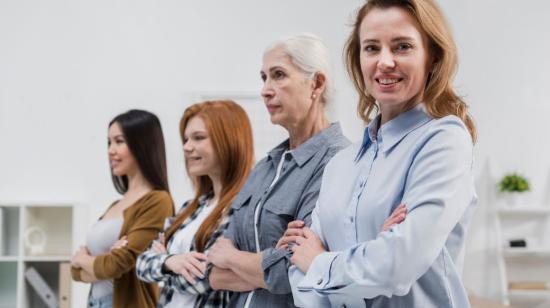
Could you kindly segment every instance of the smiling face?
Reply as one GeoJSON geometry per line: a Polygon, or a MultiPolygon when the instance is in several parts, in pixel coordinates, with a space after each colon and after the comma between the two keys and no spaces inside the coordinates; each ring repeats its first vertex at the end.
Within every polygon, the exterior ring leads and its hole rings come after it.
{"type": "Polygon", "coordinates": [[[216,177],[220,175],[221,171],[218,159],[213,146],[212,142],[205,124],[202,118],[197,115],[189,120],[184,131],[184,142],[183,147],[186,166],[189,175],[197,177],[202,176],[216,177]]]}
{"type": "Polygon", "coordinates": [[[108,135],[108,152],[109,160],[112,172],[115,176],[124,176],[130,174],[134,174],[138,169],[138,165],[127,144],[123,133],[118,123],[114,122],[109,128],[108,135]]]}
{"type": "Polygon", "coordinates": [[[299,70],[288,55],[284,52],[283,48],[280,46],[272,49],[264,55],[262,69],[260,74],[264,84],[261,94],[263,98],[273,124],[277,124],[286,128],[293,127],[300,123],[305,119],[312,107],[313,101],[315,97],[313,96],[314,86],[313,81],[305,76],[303,72],[299,70]]]}
{"type": "Polygon", "coordinates": [[[428,67],[431,63],[428,48],[428,40],[418,23],[406,10],[396,7],[388,8],[375,8],[366,15],[361,24],[359,34],[361,50],[360,55],[361,69],[367,92],[377,100],[380,106],[382,114],[382,120],[388,120],[402,112],[408,103],[418,103],[422,98],[428,75],[428,67]]]}

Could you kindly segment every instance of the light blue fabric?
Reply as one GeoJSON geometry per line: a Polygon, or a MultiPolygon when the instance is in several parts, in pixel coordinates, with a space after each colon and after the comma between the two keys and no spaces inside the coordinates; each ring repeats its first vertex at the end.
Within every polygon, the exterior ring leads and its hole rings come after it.
{"type": "Polygon", "coordinates": [[[324,253],[315,258],[306,275],[293,265],[288,271],[296,306],[305,307],[407,307],[438,308],[451,307],[464,308],[470,306],[461,279],[463,264],[465,233],[477,201],[472,170],[473,146],[470,134],[460,119],[454,116],[432,119],[421,104],[386,123],[378,130],[379,116],[366,128],[364,140],[341,151],[330,161],[324,172],[320,195],[312,217],[312,228],[321,238],[330,252],[324,253]],[[405,221],[386,232],[381,232],[384,221],[401,202],[406,204],[408,213],[405,221]]]}
{"type": "Polygon", "coordinates": [[[99,298],[96,299],[90,298],[88,302],[88,307],[91,308],[112,308],[112,294],[99,298]]]}

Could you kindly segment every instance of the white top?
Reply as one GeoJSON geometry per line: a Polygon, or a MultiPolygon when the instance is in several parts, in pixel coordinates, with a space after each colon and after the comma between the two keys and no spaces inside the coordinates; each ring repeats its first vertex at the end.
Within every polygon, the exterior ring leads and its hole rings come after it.
{"type": "MultiPolygon", "coordinates": [[[[173,236],[173,239],[170,245],[167,249],[169,254],[181,254],[188,253],[194,240],[195,235],[202,223],[209,215],[216,206],[216,204],[211,204],[211,200],[208,200],[204,208],[195,219],[182,229],[177,231],[173,236]]],[[[184,294],[178,292],[174,292],[172,299],[164,308],[187,307],[194,307],[198,295],[184,294]]]]}
{"type": "MultiPolygon", "coordinates": [[[[96,256],[109,253],[112,246],[119,238],[120,233],[123,222],[123,218],[114,218],[110,219],[101,219],[94,224],[88,234],[86,240],[86,245],[91,255],[96,256]]],[[[112,294],[113,290],[113,282],[111,278],[106,280],[102,280],[92,283],[90,297],[96,299],[112,294]]]]}
{"type": "MultiPolygon", "coordinates": [[[[261,201],[260,201],[256,207],[254,215],[254,226],[255,238],[256,250],[258,254],[260,252],[260,248],[258,232],[257,225],[258,227],[259,214],[261,211],[262,206],[261,201]]],[[[281,156],[274,179],[271,184],[270,188],[276,183],[280,176],[282,168],[286,154],[291,152],[290,150],[286,150],[281,156]]],[[[254,291],[251,291],[248,295],[248,296],[245,303],[244,308],[249,308],[254,291]]]]}

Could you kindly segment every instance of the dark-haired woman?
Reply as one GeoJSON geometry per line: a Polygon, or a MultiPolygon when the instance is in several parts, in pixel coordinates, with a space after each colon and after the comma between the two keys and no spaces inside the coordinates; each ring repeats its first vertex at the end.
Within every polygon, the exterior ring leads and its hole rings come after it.
{"type": "MultiPolygon", "coordinates": [[[[136,267],[138,278],[148,282],[164,282],[158,307],[226,307],[229,301],[230,292],[224,291],[214,291],[205,277],[206,263],[206,253],[225,229],[229,220],[231,204],[244,183],[253,165],[252,131],[249,120],[244,110],[233,101],[210,101],[192,105],[185,111],[180,123],[180,128],[187,172],[194,182],[195,197],[184,204],[175,218],[169,221],[165,235],[148,250],[139,256],[136,267]]],[[[241,286],[251,290],[251,285],[241,286]]]]}
{"type": "Polygon", "coordinates": [[[109,124],[108,139],[108,152],[114,186],[123,197],[111,205],[89,232],[86,241],[86,246],[81,246],[72,259],[72,275],[74,280],[91,283],[88,306],[96,308],[111,307],[156,307],[158,291],[155,285],[147,284],[137,279],[135,275],[135,264],[137,256],[147,248],[162,229],[165,219],[173,214],[173,203],[169,194],[164,141],[160,122],[154,114],[140,110],[131,110],[114,118],[109,124]],[[114,249],[110,249],[120,238],[127,244],[114,249]]]}

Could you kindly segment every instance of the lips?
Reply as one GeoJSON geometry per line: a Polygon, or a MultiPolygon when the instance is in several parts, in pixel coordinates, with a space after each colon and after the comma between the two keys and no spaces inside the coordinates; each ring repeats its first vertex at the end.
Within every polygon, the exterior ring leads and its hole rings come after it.
{"type": "Polygon", "coordinates": [[[397,86],[404,78],[398,75],[394,74],[382,74],[375,76],[375,80],[381,89],[386,90],[390,90],[397,86]]]}
{"type": "Polygon", "coordinates": [[[119,159],[111,159],[110,162],[112,168],[113,168],[120,164],[121,162],[121,160],[119,159]]]}
{"type": "Polygon", "coordinates": [[[280,108],[280,105],[271,104],[267,104],[266,107],[269,113],[273,113],[274,112],[279,108],[280,108]]]}
{"type": "Polygon", "coordinates": [[[187,159],[187,163],[189,164],[193,164],[196,163],[202,159],[202,157],[188,157],[187,159]]]}

